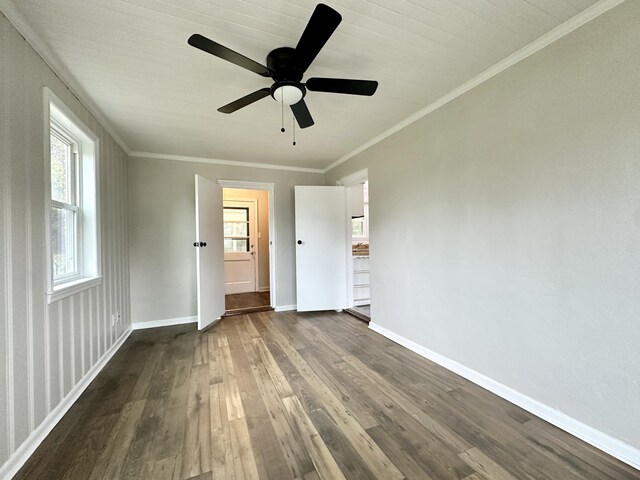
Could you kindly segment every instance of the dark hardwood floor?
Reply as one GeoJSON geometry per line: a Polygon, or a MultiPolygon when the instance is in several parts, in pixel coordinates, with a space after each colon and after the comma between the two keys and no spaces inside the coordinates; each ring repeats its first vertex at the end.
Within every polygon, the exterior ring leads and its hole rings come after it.
{"type": "Polygon", "coordinates": [[[248,308],[265,307],[270,307],[270,291],[266,292],[253,292],[234,294],[225,295],[225,307],[228,311],[248,308]]]}
{"type": "Polygon", "coordinates": [[[524,411],[373,332],[350,315],[331,313],[307,314],[266,312],[225,318],[202,334],[189,325],[134,332],[123,346],[17,475],[16,479],[272,479],[429,479],[433,480],[594,479],[640,479],[639,472],[524,411]]]}

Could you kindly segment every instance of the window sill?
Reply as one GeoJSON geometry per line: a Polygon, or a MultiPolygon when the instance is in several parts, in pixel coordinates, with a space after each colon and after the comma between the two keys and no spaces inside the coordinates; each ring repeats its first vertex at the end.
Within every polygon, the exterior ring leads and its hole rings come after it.
{"type": "Polygon", "coordinates": [[[102,276],[97,277],[83,278],[54,287],[53,292],[46,292],[47,303],[50,304],[93,287],[100,285],[102,282],[102,276]]]}

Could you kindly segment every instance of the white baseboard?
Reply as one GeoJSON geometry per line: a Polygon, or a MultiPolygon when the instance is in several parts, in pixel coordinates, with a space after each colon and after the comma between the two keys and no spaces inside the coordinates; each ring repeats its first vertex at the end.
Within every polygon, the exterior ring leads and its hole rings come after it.
{"type": "Polygon", "coordinates": [[[276,306],[274,310],[277,312],[294,311],[297,309],[297,305],[293,304],[294,305],[286,305],[276,306]]]}
{"type": "Polygon", "coordinates": [[[197,323],[197,316],[191,316],[189,317],[182,317],[166,319],[152,321],[132,323],[132,330],[138,330],[145,329],[162,327],[178,325],[194,323],[197,323]]]}
{"type": "Polygon", "coordinates": [[[508,387],[474,370],[403,337],[371,321],[369,328],[395,342],[453,372],[518,406],[544,420],[586,442],[636,469],[640,469],[640,450],[625,443],[609,435],[583,423],[559,411],[508,387]]]}
{"type": "Polygon", "coordinates": [[[100,372],[122,345],[132,332],[130,327],[103,355],[77,384],[72,389],[61,402],[57,405],[16,450],[6,463],[0,467],[0,478],[5,479],[11,479],[21,468],[62,418],[73,405],[84,391],[100,372]]]}
{"type": "Polygon", "coordinates": [[[257,290],[260,292],[268,292],[270,291],[270,287],[268,286],[266,287],[261,287],[257,290]]]}

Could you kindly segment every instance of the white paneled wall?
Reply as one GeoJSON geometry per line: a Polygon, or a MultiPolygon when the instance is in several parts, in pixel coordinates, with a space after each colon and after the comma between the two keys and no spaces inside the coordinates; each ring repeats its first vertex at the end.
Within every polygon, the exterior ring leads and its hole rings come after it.
{"type": "Polygon", "coordinates": [[[120,338],[128,332],[130,327],[127,212],[127,154],[67,88],[4,16],[0,16],[0,226],[0,373],[0,478],[9,458],[18,456],[59,410],[66,397],[72,396],[88,373],[120,338]],[[43,89],[46,85],[99,137],[99,182],[101,201],[102,265],[103,280],[101,285],[48,305],[45,297],[46,271],[44,217],[45,207],[43,89]],[[112,328],[110,318],[115,311],[121,314],[121,323],[112,328]]]}

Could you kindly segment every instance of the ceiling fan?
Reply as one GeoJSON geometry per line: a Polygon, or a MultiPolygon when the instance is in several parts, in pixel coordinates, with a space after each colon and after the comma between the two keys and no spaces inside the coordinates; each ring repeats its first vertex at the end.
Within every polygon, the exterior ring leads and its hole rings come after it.
{"type": "Polygon", "coordinates": [[[188,40],[189,45],[223,59],[265,77],[271,77],[274,81],[271,87],[258,90],[219,108],[218,111],[228,114],[236,111],[270,95],[278,102],[290,106],[300,128],[306,128],[315,124],[304,100],[307,90],[312,91],[369,96],[374,94],[378,85],[377,81],[330,78],[309,78],[302,84],[303,75],[343,19],[338,12],[325,4],[318,4],[315,9],[296,47],[281,47],[271,51],[267,56],[265,66],[199,34],[192,35],[188,40]]]}

